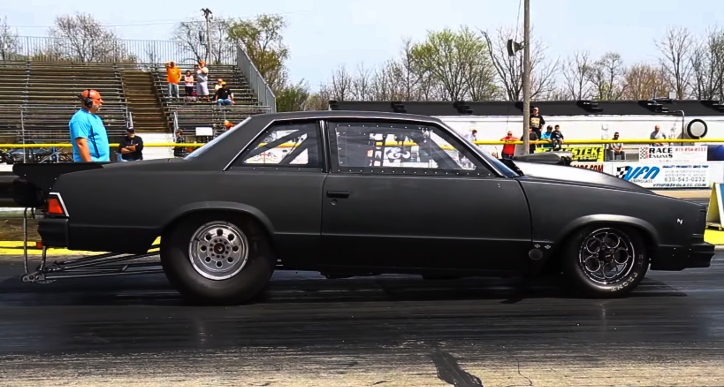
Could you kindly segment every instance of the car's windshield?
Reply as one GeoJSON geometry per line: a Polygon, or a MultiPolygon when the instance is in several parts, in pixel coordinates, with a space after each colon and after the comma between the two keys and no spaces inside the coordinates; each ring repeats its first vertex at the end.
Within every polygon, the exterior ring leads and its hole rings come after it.
{"type": "Polygon", "coordinates": [[[247,117],[244,121],[229,129],[209,142],[187,155],[184,159],[191,159],[199,156],[207,152],[226,137],[232,133],[245,125],[252,117],[247,117]]]}
{"type": "MultiPolygon", "coordinates": [[[[520,175],[511,169],[502,162],[493,156],[488,152],[482,149],[475,144],[473,147],[477,154],[478,154],[485,160],[495,168],[497,172],[507,177],[516,177],[520,175]]],[[[443,124],[446,128],[452,132],[458,133],[447,124],[443,124]]]]}

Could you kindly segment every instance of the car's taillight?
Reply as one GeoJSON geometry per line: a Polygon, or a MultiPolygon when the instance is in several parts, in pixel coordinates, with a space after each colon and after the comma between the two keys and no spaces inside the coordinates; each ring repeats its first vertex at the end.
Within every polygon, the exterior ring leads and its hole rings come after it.
{"type": "Polygon", "coordinates": [[[65,212],[59,198],[52,196],[48,199],[48,214],[53,215],[62,216],[66,216],[65,212]]]}

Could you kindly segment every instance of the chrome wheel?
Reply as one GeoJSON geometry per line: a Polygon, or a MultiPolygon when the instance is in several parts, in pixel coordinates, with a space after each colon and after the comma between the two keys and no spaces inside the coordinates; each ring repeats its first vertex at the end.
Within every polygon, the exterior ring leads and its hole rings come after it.
{"type": "Polygon", "coordinates": [[[608,285],[619,281],[628,276],[633,269],[636,255],[634,245],[630,238],[622,231],[612,228],[603,228],[594,231],[585,237],[579,251],[579,263],[588,279],[599,284],[608,285]]]}
{"type": "Polygon", "coordinates": [[[233,277],[243,269],[248,259],[249,251],[249,244],[246,235],[234,224],[227,222],[211,222],[200,226],[192,236],[189,246],[189,256],[192,264],[197,273],[208,279],[215,280],[223,280],[233,277]]]}

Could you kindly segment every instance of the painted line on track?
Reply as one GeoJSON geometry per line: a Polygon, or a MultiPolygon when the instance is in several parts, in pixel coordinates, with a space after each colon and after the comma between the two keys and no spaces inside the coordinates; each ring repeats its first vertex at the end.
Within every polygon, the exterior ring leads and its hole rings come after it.
{"type": "MultiPolygon", "coordinates": [[[[7,256],[11,255],[14,256],[23,255],[23,241],[0,241],[0,256],[7,256]]],[[[103,252],[70,250],[63,248],[48,248],[47,256],[91,255],[103,254],[103,252]]],[[[42,249],[36,247],[34,241],[29,241],[28,246],[28,255],[38,256],[42,254],[42,249]]],[[[160,244],[160,238],[158,238],[151,244],[156,245],[160,244]]],[[[149,252],[159,252],[158,248],[149,250],[149,252]]]]}

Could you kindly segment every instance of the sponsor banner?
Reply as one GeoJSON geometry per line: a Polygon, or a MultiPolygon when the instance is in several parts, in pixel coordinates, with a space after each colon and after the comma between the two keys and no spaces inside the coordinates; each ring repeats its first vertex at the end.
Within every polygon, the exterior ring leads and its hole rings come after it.
{"type": "MultiPolygon", "coordinates": [[[[604,162],[604,146],[593,146],[563,145],[559,151],[572,153],[572,161],[597,162],[604,162]]],[[[546,148],[538,147],[535,152],[537,153],[553,151],[553,148],[546,148]]]]}
{"type": "Polygon", "coordinates": [[[595,170],[600,172],[604,172],[605,164],[602,162],[590,162],[592,163],[585,162],[573,162],[572,161],[571,166],[579,168],[595,170]]]}
{"type": "Polygon", "coordinates": [[[663,163],[659,164],[621,163],[615,166],[614,173],[617,177],[634,183],[646,188],[707,188],[711,186],[710,165],[704,164],[675,164],[663,163]]]}
{"type": "Polygon", "coordinates": [[[645,146],[639,148],[639,161],[644,162],[667,162],[690,163],[702,163],[707,161],[708,150],[707,146],[645,146]]]}

